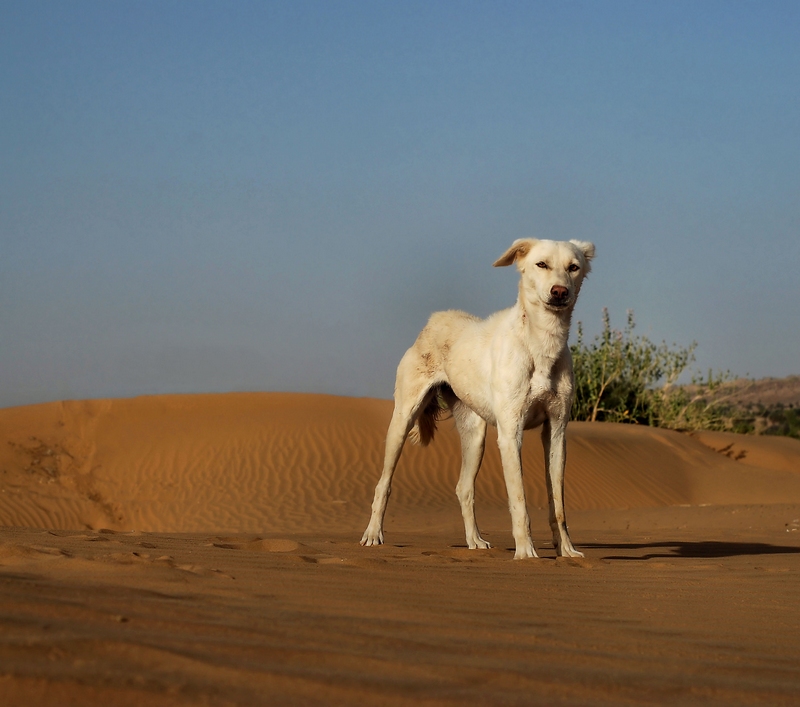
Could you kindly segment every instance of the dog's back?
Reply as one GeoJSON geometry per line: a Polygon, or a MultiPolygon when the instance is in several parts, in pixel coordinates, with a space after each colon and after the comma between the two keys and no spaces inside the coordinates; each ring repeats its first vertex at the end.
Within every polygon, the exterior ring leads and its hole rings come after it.
{"type": "Polygon", "coordinates": [[[412,348],[423,356],[430,354],[431,360],[436,362],[441,369],[454,342],[463,335],[464,330],[482,321],[479,317],[460,310],[448,310],[433,313],[430,317],[427,324],[420,333],[412,348]]]}

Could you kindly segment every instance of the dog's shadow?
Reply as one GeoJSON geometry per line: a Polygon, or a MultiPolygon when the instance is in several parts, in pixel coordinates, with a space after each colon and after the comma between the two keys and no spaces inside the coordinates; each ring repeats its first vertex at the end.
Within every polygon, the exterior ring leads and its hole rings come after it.
{"type": "Polygon", "coordinates": [[[800,547],[772,545],[764,543],[712,541],[700,541],[676,542],[636,543],[581,543],[580,548],[630,551],[637,554],[615,555],[607,555],[602,559],[636,561],[671,558],[713,558],[789,554],[800,554],[800,547]],[[642,555],[635,552],[641,550],[653,550],[642,555]]]}

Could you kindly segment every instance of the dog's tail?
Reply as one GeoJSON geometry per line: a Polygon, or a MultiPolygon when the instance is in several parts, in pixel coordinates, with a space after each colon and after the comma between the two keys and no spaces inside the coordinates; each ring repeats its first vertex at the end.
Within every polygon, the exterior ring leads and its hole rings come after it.
{"type": "Polygon", "coordinates": [[[449,415],[453,403],[457,398],[448,384],[443,383],[432,388],[429,399],[410,431],[409,437],[414,445],[427,446],[434,438],[438,421],[449,415]]]}

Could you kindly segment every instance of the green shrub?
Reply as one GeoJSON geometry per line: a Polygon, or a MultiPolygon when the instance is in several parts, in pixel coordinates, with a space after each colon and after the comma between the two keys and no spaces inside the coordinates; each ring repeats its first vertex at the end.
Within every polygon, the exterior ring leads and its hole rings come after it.
{"type": "Polygon", "coordinates": [[[787,436],[800,439],[800,411],[790,405],[787,407],[780,403],[769,407],[759,404],[752,404],[747,407],[736,427],[735,431],[744,433],[787,436]]]}
{"type": "Polygon", "coordinates": [[[603,330],[589,343],[584,342],[582,323],[577,323],[577,339],[571,350],[575,374],[576,396],[571,418],[577,420],[637,423],[676,429],[730,429],[735,419],[731,407],[725,404],[726,387],[731,385],[731,374],[709,374],[705,380],[694,379],[691,386],[677,386],[676,381],[693,361],[696,342],[687,347],[653,343],[646,337],[636,335],[633,312],[629,310],[625,330],[612,330],[608,310],[603,309],[603,330]]]}
{"type": "Polygon", "coordinates": [[[767,418],[767,424],[761,433],[766,434],[770,434],[788,436],[800,439],[800,414],[797,409],[784,407],[780,405],[768,411],[767,418]]]}

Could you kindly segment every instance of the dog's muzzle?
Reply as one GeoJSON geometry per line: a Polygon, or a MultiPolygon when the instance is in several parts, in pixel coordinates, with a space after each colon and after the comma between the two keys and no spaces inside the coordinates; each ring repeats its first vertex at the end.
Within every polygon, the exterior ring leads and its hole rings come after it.
{"type": "Polygon", "coordinates": [[[550,292],[550,298],[548,302],[550,306],[559,308],[567,306],[570,301],[570,292],[568,288],[560,285],[552,285],[550,292]]]}

